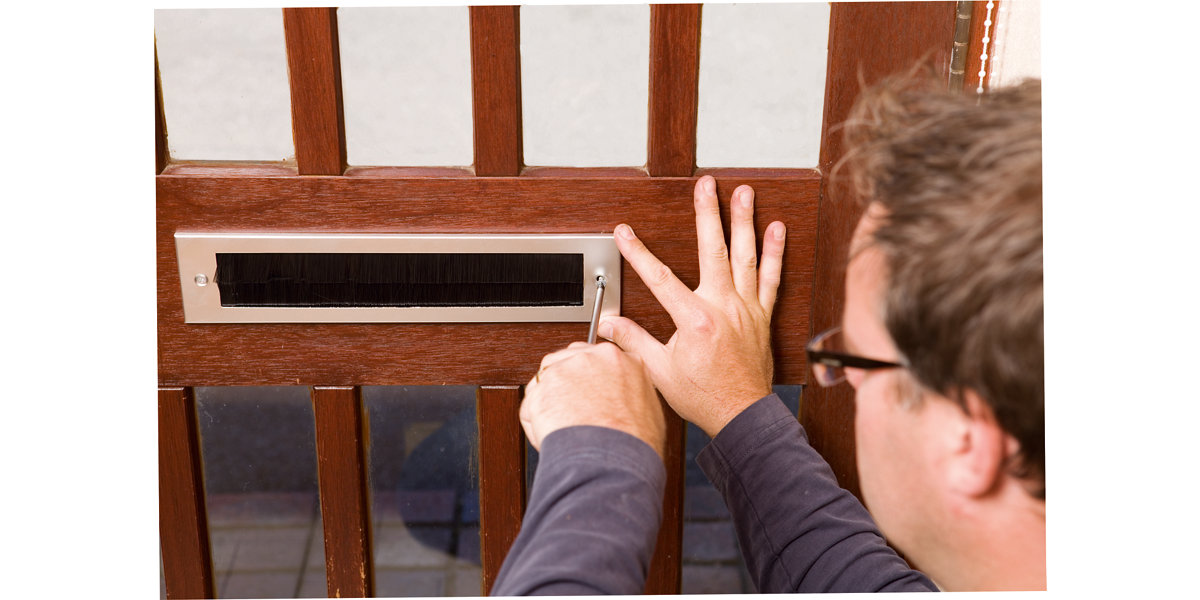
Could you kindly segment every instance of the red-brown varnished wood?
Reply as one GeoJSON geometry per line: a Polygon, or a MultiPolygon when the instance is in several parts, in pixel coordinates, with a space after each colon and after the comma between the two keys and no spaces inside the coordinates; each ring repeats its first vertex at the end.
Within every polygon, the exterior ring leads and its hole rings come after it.
{"type": "Polygon", "coordinates": [[[650,565],[644,590],[646,594],[671,595],[680,594],[682,579],[682,548],[685,464],[685,422],[662,399],[662,404],[667,427],[665,445],[664,463],[667,476],[664,489],[663,508],[663,517],[650,565]]]}
{"type": "Polygon", "coordinates": [[[160,388],[158,395],[159,496],[160,541],[167,598],[215,598],[214,581],[208,531],[200,444],[194,396],[191,388],[160,388]]]}
{"type": "Polygon", "coordinates": [[[295,165],[280,163],[245,162],[231,161],[174,161],[167,166],[161,174],[165,175],[207,177],[294,177],[298,175],[298,171],[295,165]]]}
{"type": "Polygon", "coordinates": [[[518,416],[522,394],[520,386],[481,386],[477,391],[477,416],[479,436],[479,463],[480,545],[482,568],[482,595],[489,594],[503,561],[519,532],[526,504],[526,444],[518,416]]]}
{"type": "Polygon", "coordinates": [[[475,173],[480,176],[517,176],[521,171],[523,157],[520,71],[519,6],[473,6],[469,8],[471,37],[472,75],[475,158],[475,173]]]}
{"type": "MultiPolygon", "coordinates": [[[[157,178],[157,211],[159,374],[163,385],[323,385],[523,384],[532,376],[543,355],[585,337],[588,323],[376,324],[184,324],[173,235],[177,231],[306,231],[428,233],[610,233],[618,223],[629,223],[644,241],[690,288],[699,285],[692,178],[433,178],[305,177],[283,178],[227,177],[181,177],[162,175],[157,178]]],[[[755,189],[758,236],[772,220],[781,220],[789,227],[783,278],[772,330],[777,383],[805,382],[804,346],[808,323],[819,179],[814,175],[780,178],[724,178],[717,183],[728,224],[728,195],[741,183],[755,189]]],[[[622,311],[663,342],[675,331],[670,319],[627,263],[622,268],[622,311]]]]}
{"type": "MultiPolygon", "coordinates": [[[[822,183],[818,228],[820,244],[816,247],[810,336],[840,321],[844,292],[844,276],[848,243],[862,209],[835,174],[828,176],[844,152],[840,129],[861,88],[860,81],[871,84],[890,74],[911,69],[920,59],[927,58],[945,72],[952,46],[956,12],[954,2],[905,2],[901,3],[833,3],[831,7],[828,65],[820,161],[820,169],[826,176],[822,183]]],[[[847,385],[831,388],[809,385],[804,387],[801,419],[811,443],[829,462],[840,484],[858,496],[859,492],[854,445],[854,409],[852,389],[847,385]]]]}
{"type": "Polygon", "coordinates": [[[719,179],[730,177],[746,177],[750,178],[777,177],[820,178],[820,171],[816,169],[804,168],[762,168],[740,167],[706,167],[696,169],[694,176],[698,178],[708,174],[719,179]]]}
{"type": "Polygon", "coordinates": [[[649,107],[648,153],[647,170],[651,176],[691,176],[695,168],[701,9],[700,4],[651,4],[649,107]]]}
{"type": "MultiPolygon", "coordinates": [[[[971,27],[964,80],[964,91],[974,93],[980,85],[979,72],[982,64],[987,66],[986,72],[990,74],[993,66],[992,61],[995,45],[995,21],[998,9],[1001,3],[999,0],[994,2],[990,17],[986,6],[988,2],[979,0],[972,3],[971,27]],[[983,39],[986,28],[989,39],[986,64],[981,57],[983,53],[983,39]],[[990,26],[986,23],[990,18],[991,22],[990,26]]],[[[989,88],[986,76],[982,83],[984,91],[989,88]]]]}
{"type": "Polygon", "coordinates": [[[545,166],[525,167],[521,173],[521,177],[585,177],[596,178],[631,177],[644,178],[649,176],[644,168],[636,167],[567,167],[545,166]]]}
{"type": "Polygon", "coordinates": [[[346,145],[343,112],[336,8],[285,8],[282,13],[287,51],[292,110],[293,132],[297,163],[300,175],[339,175],[346,169],[346,145]]]}
{"type": "Polygon", "coordinates": [[[387,166],[370,166],[368,167],[348,167],[344,174],[348,177],[376,177],[380,178],[431,177],[474,177],[473,169],[464,167],[409,167],[387,166]]]}
{"type": "Polygon", "coordinates": [[[311,391],[315,424],[320,502],[324,532],[327,591],[329,597],[369,597],[374,595],[370,508],[368,492],[366,440],[360,387],[314,386],[311,391]]]}
{"type": "Polygon", "coordinates": [[[169,159],[164,115],[162,101],[161,80],[157,57],[157,52],[155,47],[154,65],[155,69],[155,135],[156,157],[156,174],[161,173],[167,165],[169,159]]]}

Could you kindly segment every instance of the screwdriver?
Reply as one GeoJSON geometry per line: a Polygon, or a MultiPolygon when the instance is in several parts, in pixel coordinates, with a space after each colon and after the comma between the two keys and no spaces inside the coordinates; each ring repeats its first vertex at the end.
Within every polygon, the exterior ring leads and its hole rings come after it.
{"type": "Polygon", "coordinates": [[[600,315],[606,283],[606,278],[602,275],[596,276],[596,287],[597,285],[596,297],[587,340],[587,344],[595,344],[596,340],[597,326],[600,315]]]}

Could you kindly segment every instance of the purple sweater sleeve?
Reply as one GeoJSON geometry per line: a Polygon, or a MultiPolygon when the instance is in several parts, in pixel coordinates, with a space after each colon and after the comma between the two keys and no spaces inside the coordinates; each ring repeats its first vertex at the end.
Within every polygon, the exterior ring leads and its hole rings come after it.
{"type": "Polygon", "coordinates": [[[504,561],[491,592],[496,596],[638,594],[642,591],[661,520],[665,468],[657,453],[646,443],[626,433],[602,427],[580,426],[556,431],[544,438],[531,494],[520,532],[504,561]]]}
{"type": "Polygon", "coordinates": [[[801,425],[774,393],[756,402],[736,417],[696,457],[697,462],[724,497],[733,517],[738,537],[750,573],[760,592],[826,592],[937,591],[931,581],[919,572],[911,569],[885,542],[865,507],[850,493],[838,486],[830,467],[808,443],[801,425]]]}

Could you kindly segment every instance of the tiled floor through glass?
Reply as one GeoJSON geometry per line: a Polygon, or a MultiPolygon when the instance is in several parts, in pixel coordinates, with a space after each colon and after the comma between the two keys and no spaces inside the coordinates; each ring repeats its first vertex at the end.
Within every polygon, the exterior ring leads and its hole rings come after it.
{"type": "MultiPolygon", "coordinates": [[[[197,393],[205,466],[210,532],[218,598],[326,597],[322,523],[317,490],[311,407],[307,387],[290,388],[200,388],[197,393]]],[[[370,464],[376,592],[377,596],[476,596],[480,595],[477,440],[473,386],[433,386],[429,387],[365,387],[363,393],[370,430],[370,464]]],[[[709,439],[690,423],[687,432],[687,464],[685,477],[682,592],[686,594],[754,593],[725,503],[693,460],[709,439]]],[[[780,386],[775,389],[794,412],[798,409],[800,386],[780,386]]],[[[531,454],[530,466],[536,469],[536,454],[531,454]]]]}

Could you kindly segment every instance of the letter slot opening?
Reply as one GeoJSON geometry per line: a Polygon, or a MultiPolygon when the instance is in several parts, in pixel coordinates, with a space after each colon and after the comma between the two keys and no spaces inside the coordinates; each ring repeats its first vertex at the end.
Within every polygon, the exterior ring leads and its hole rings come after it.
{"type": "Polygon", "coordinates": [[[383,234],[221,233],[177,232],[175,236],[185,321],[189,323],[512,322],[589,322],[596,297],[595,278],[603,275],[608,282],[601,309],[602,314],[619,314],[620,256],[610,235],[454,234],[383,234]]]}
{"type": "Polygon", "coordinates": [[[219,290],[221,307],[392,307],[583,306],[583,255],[551,253],[497,254],[465,253],[374,253],[218,253],[215,280],[219,290]]]}

